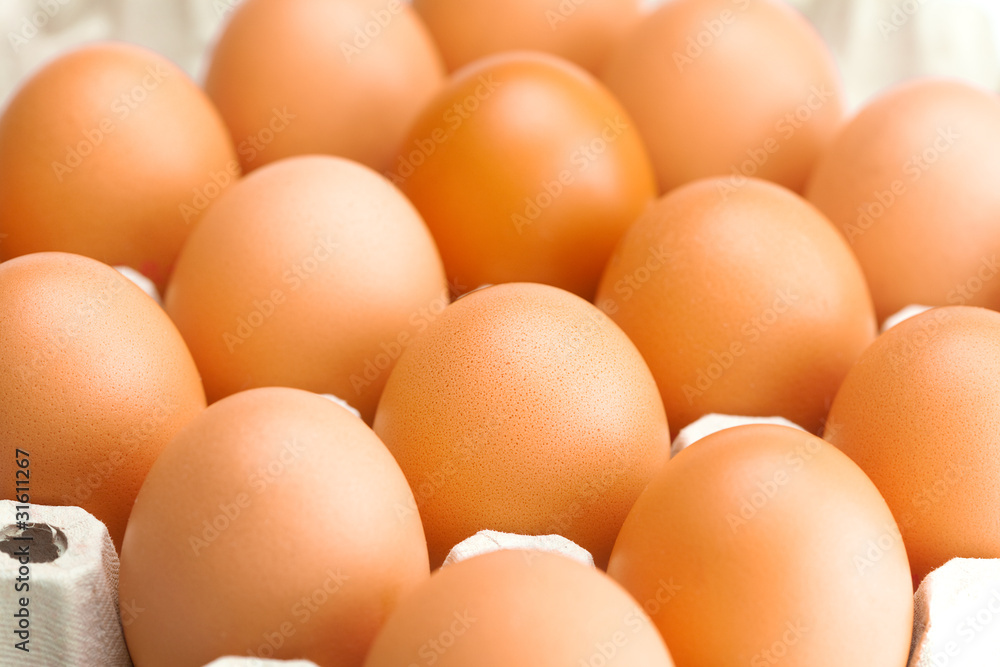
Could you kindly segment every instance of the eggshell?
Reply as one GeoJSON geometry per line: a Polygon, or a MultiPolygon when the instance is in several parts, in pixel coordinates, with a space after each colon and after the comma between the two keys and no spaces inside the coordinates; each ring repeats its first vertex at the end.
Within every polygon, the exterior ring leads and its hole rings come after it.
{"type": "Polygon", "coordinates": [[[104,522],[119,549],[132,504],[149,469],[172,437],[205,408],[205,397],[196,367],[177,329],[154,301],[112,268],[85,257],[61,253],[39,253],[0,263],[0,451],[0,473],[7,482],[3,498],[15,498],[15,450],[22,450],[28,463],[27,491],[31,504],[80,506],[104,522]]]}
{"type": "Polygon", "coordinates": [[[669,431],[653,378],[635,347],[607,317],[583,300],[557,288],[532,284],[507,284],[476,291],[456,301],[406,350],[390,377],[376,413],[374,427],[401,466],[415,492],[416,504],[425,525],[432,566],[439,566],[452,546],[483,529],[530,535],[562,534],[591,552],[598,566],[604,567],[622,520],[650,477],[669,455],[669,431]]]}
{"type": "Polygon", "coordinates": [[[60,56],[30,77],[12,98],[0,119],[0,234],[7,235],[0,244],[0,261],[40,251],[61,251],[87,255],[110,265],[127,265],[143,273],[163,289],[180,248],[212,200],[239,178],[240,168],[223,123],[208,98],[179,68],[158,54],[133,45],[100,42],[60,56]]]}
{"type": "Polygon", "coordinates": [[[1000,390],[1000,314],[984,309],[958,306],[934,309],[900,323],[881,336],[862,357],[847,376],[833,403],[824,437],[851,457],[876,484],[894,514],[909,553],[915,587],[928,572],[954,558],[1000,558],[1000,390]]]}
{"type": "Polygon", "coordinates": [[[630,118],[606,89],[583,70],[554,56],[528,52],[498,55],[479,61],[460,71],[419,115],[387,176],[402,189],[422,214],[437,241],[450,281],[462,291],[486,284],[523,281],[550,284],[591,299],[603,266],[621,235],[656,194],[650,161],[630,118]]]}
{"type": "Polygon", "coordinates": [[[1000,308],[1000,266],[996,254],[1000,248],[1000,193],[994,176],[1000,169],[1000,102],[995,94],[958,81],[920,79],[893,88],[864,108],[839,134],[819,164],[808,188],[808,198],[833,221],[850,243],[867,277],[880,321],[907,305],[917,303],[933,306],[964,305],[1000,308]]]}
{"type": "Polygon", "coordinates": [[[604,574],[560,555],[531,551],[506,550],[478,556],[440,570],[399,605],[377,637],[364,667],[394,667],[402,665],[434,664],[438,667],[509,667],[543,667],[593,665],[644,667],[674,667],[669,654],[645,613],[627,593],[604,574]]]}
{"type": "Polygon", "coordinates": [[[609,54],[639,18],[641,3],[637,0],[560,0],[508,0],[502,3],[489,0],[414,0],[413,5],[431,32],[449,70],[455,70],[482,57],[505,51],[528,50],[548,52],[570,60],[596,74],[609,54]]]}
{"type": "Polygon", "coordinates": [[[628,231],[605,270],[596,302],[630,336],[650,366],[662,395],[671,427],[677,431],[707,413],[782,417],[817,433],[841,380],[877,333],[873,309],[861,270],[845,242],[819,212],[793,193],[770,183],[750,178],[741,188],[731,188],[725,179],[709,179],[684,186],[658,200],[628,231]]]}
{"type": "Polygon", "coordinates": [[[816,436],[783,426],[747,425],[716,432],[684,450],[659,471],[635,504],[615,545],[607,571],[644,606],[663,636],[678,667],[702,665],[781,665],[787,667],[904,667],[909,653],[913,614],[913,600],[906,554],[888,506],[862,471],[845,456],[816,436]]]}
{"type": "Polygon", "coordinates": [[[136,667],[199,667],[223,655],[308,659],[332,667],[361,665],[373,637],[399,600],[429,576],[425,541],[418,516],[399,512],[414,501],[401,471],[380,441],[363,422],[332,402],[300,390],[269,387],[241,393],[213,405],[176,436],[154,465],[139,495],[126,532],[120,571],[120,600],[140,610],[125,626],[126,639],[136,667]]]}
{"type": "Polygon", "coordinates": [[[835,63],[818,33],[800,14],[780,0],[675,0],[665,3],[642,20],[621,42],[604,69],[603,80],[632,116],[652,156],[660,189],[664,192],[699,178],[724,175],[735,185],[754,175],[801,192],[817,157],[831,141],[843,114],[842,92],[835,63]]]}
{"type": "Polygon", "coordinates": [[[389,371],[409,341],[444,309],[450,300],[441,262],[429,233],[411,204],[381,176],[358,164],[339,158],[313,156],[287,159],[252,174],[218,200],[185,247],[165,297],[165,307],[184,336],[203,375],[210,403],[245,388],[280,385],[333,394],[351,403],[370,421],[389,371]]]}
{"type": "Polygon", "coordinates": [[[384,170],[415,116],[442,84],[444,73],[440,57],[424,26],[408,3],[400,0],[244,0],[234,9],[212,53],[204,87],[223,115],[246,172],[289,156],[324,153],[346,157],[379,170],[384,170]]]}

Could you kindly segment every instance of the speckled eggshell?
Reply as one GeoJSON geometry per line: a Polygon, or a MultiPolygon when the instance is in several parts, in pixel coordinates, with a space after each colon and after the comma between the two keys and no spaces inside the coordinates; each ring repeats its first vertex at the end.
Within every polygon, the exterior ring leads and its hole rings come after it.
{"type": "Polygon", "coordinates": [[[127,265],[151,278],[162,291],[183,243],[213,200],[240,178],[240,166],[222,119],[203,91],[178,67],[157,53],[125,43],[97,43],[60,55],[27,79],[11,99],[0,120],[0,261],[33,252],[58,251],[82,254],[112,265],[127,265]]]}
{"type": "Polygon", "coordinates": [[[890,89],[858,113],[842,130],[817,165],[806,195],[840,229],[859,259],[870,287],[880,322],[909,304],[936,306],[963,305],[1000,308],[1000,264],[996,258],[1000,247],[1000,193],[995,175],[1000,171],[1000,101],[995,93],[953,80],[917,79],[890,89]]]}
{"type": "Polygon", "coordinates": [[[955,558],[1000,558],[1000,340],[1000,314],[980,308],[957,306],[934,309],[892,327],[873,344],[849,373],[833,403],[824,437],[851,457],[872,479],[892,509],[909,553],[915,588],[930,571],[955,558]]]}
{"type": "Polygon", "coordinates": [[[372,431],[354,415],[328,399],[296,389],[266,388],[240,393],[210,406],[172,441],[154,465],[136,501],[121,550],[120,589],[127,645],[137,667],[200,667],[225,654],[283,659],[302,658],[330,667],[360,667],[371,641],[398,601],[429,576],[426,547],[418,516],[400,510],[413,506],[413,496],[398,466],[372,431]]]}
{"type": "Polygon", "coordinates": [[[390,377],[376,413],[374,428],[398,460],[414,491],[427,534],[432,566],[439,566],[453,545],[483,529],[524,534],[561,534],[591,551],[598,566],[604,566],[624,516],[654,471],[666,460],[669,446],[668,428],[654,380],[634,345],[604,314],[578,297],[550,286],[512,282],[475,291],[453,303],[405,352],[390,377]]]}
{"type": "Polygon", "coordinates": [[[841,381],[863,350],[873,341],[877,331],[871,300],[858,263],[828,220],[800,197],[772,183],[751,179],[737,189],[718,177],[689,184],[659,199],[629,230],[607,266],[595,302],[631,337],[653,371],[674,433],[704,415],[712,413],[754,416],[782,416],[812,432],[818,432],[841,381]]]}
{"type": "Polygon", "coordinates": [[[310,156],[286,159],[253,173],[217,201],[183,250],[165,297],[165,306],[187,342],[203,376],[209,403],[248,387],[287,386],[340,396],[370,420],[391,368],[409,342],[449,304],[449,294],[441,262],[432,239],[416,209],[386,180],[366,167],[342,158],[310,156]]]}
{"type": "Polygon", "coordinates": [[[623,589],[603,573],[559,555],[533,551],[507,550],[481,555],[441,569],[400,604],[379,634],[365,663],[365,667],[392,667],[433,664],[437,667],[538,667],[603,665],[609,667],[674,667],[667,650],[647,615],[623,589]]]}
{"type": "Polygon", "coordinates": [[[650,613],[678,666],[905,667],[908,658],[913,618],[913,599],[906,553],[889,507],[859,467],[819,437],[781,425],[745,425],[718,431],[681,452],[659,471],[633,507],[615,545],[607,571],[650,613]]]}
{"type": "Polygon", "coordinates": [[[173,436],[206,407],[198,371],[180,335],[161,308],[129,280],[110,267],[81,256],[59,253],[26,255],[0,264],[0,454],[0,472],[7,481],[3,498],[13,498],[15,448],[28,452],[30,501],[37,505],[79,505],[104,522],[119,549],[134,499],[150,467],[173,436]]]}
{"type": "Polygon", "coordinates": [[[834,58],[810,22],[782,0],[675,0],[661,4],[624,37],[604,68],[603,79],[631,115],[649,149],[662,193],[699,178],[724,175],[734,183],[753,176],[773,181],[801,193],[814,163],[833,138],[843,116],[842,92],[834,58]]]}

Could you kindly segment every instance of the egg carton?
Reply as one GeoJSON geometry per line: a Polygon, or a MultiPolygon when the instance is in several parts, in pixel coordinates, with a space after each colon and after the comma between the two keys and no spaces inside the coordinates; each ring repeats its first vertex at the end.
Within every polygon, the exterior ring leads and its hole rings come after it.
{"type": "MultiPolygon", "coordinates": [[[[0,664],[33,667],[132,667],[123,631],[143,610],[130,603],[120,604],[118,593],[118,557],[105,525],[80,507],[29,506],[30,523],[0,523],[0,557],[0,588],[17,591],[13,611],[15,640],[0,644],[0,664]]],[[[915,594],[914,630],[908,667],[985,667],[1000,657],[1000,559],[954,559],[926,577],[915,594]]],[[[455,547],[444,562],[446,566],[474,556],[502,549],[530,549],[554,552],[593,567],[591,554],[562,536],[523,536],[484,530],[455,547]]],[[[711,414],[679,437],[689,445],[713,432],[744,423],[775,423],[767,419],[750,420],[711,414]]],[[[266,667],[273,664],[294,667],[317,667],[312,662],[301,660],[282,661],[248,657],[227,656],[215,660],[205,667],[266,667]]],[[[0,516],[17,519],[20,509],[15,501],[0,501],[0,516]]]]}

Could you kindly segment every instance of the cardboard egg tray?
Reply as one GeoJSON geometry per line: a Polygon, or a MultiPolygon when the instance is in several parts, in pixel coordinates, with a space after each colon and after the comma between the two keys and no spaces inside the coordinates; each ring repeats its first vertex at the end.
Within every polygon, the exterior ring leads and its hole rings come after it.
{"type": "MultiPolygon", "coordinates": [[[[118,600],[118,557],[105,525],[79,507],[20,506],[14,501],[4,500],[0,502],[0,517],[16,517],[18,512],[27,512],[31,519],[25,527],[14,521],[0,524],[0,568],[0,590],[21,591],[30,585],[30,591],[3,609],[12,613],[14,640],[0,644],[0,665],[103,667],[131,667],[123,630],[145,611],[133,602],[118,600]]],[[[926,577],[915,595],[914,631],[908,667],[993,667],[1000,664],[1000,559],[954,559],[926,577]]],[[[594,562],[587,551],[559,536],[526,537],[484,531],[456,546],[444,565],[490,551],[507,548],[552,551],[592,566],[594,562]]],[[[754,418],[708,415],[682,430],[672,445],[672,454],[719,430],[749,423],[779,423],[799,428],[778,418],[754,418]]],[[[271,664],[304,667],[315,663],[300,660],[284,661],[232,656],[212,661],[211,667],[264,667],[271,664]]]]}

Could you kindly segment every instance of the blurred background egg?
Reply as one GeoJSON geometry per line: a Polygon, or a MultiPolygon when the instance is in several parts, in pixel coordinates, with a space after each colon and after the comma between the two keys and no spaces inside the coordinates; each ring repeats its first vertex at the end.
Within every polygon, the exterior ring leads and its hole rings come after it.
{"type": "Polygon", "coordinates": [[[240,177],[240,167],[223,123],[208,98],[181,70],[160,55],[132,45],[100,42],[60,56],[29,78],[10,101],[0,118],[0,235],[0,260],[40,251],[64,251],[92,257],[110,265],[127,265],[151,278],[162,290],[181,246],[210,203],[240,177]]]}
{"type": "Polygon", "coordinates": [[[14,449],[25,451],[30,462],[30,501],[35,504],[81,506],[104,522],[119,549],[132,504],[150,467],[172,437],[205,408],[205,397],[196,367],[181,337],[162,309],[136,286],[112,268],[85,257],[61,253],[42,253],[23,256],[0,264],[0,450],[5,454],[0,464],[0,474],[12,481],[2,497],[13,499],[14,449]]]}
{"type": "Polygon", "coordinates": [[[508,550],[477,556],[439,570],[396,608],[374,643],[364,667],[397,667],[407,665],[433,664],[442,667],[548,667],[604,665],[610,667],[674,667],[669,654],[647,615],[622,588],[601,572],[557,554],[528,551],[508,550]]]}
{"type": "Polygon", "coordinates": [[[129,650],[137,667],[199,667],[223,655],[310,659],[322,665],[359,667],[374,636],[397,602],[429,576],[427,554],[419,517],[398,511],[412,505],[413,497],[400,470],[382,444],[363,422],[330,400],[300,390],[271,388],[246,391],[213,405],[172,441],[153,467],[139,495],[125,537],[120,568],[120,599],[142,611],[124,627],[129,650]]]}
{"type": "Polygon", "coordinates": [[[650,366],[662,395],[671,427],[676,431],[708,413],[756,416],[782,416],[814,433],[819,431],[839,384],[859,355],[874,340],[876,329],[871,300],[860,269],[847,244],[819,212],[795,194],[768,182],[751,179],[736,189],[723,177],[689,184],[661,198],[630,228],[606,268],[595,303],[629,335],[650,366]]]}
{"type": "Polygon", "coordinates": [[[906,554],[890,509],[858,465],[816,436],[784,426],[752,425],[729,428],[704,438],[678,454],[653,479],[631,510],[615,545],[607,571],[643,605],[662,634],[678,667],[717,665],[782,665],[786,667],[905,667],[909,653],[913,614],[913,600],[906,554]]]}
{"type": "Polygon", "coordinates": [[[662,193],[700,177],[725,176],[736,184],[754,175],[797,191],[801,191],[816,159],[831,140],[843,114],[842,94],[834,60],[817,32],[798,12],[779,0],[672,0],[648,15],[624,38],[604,69],[603,80],[632,116],[650,152],[662,193]]]}
{"type": "Polygon", "coordinates": [[[446,66],[453,71],[479,58],[501,52],[516,50],[533,50],[551,53],[567,59],[596,74],[612,50],[639,18],[641,1],[637,0],[561,0],[508,0],[502,3],[491,0],[414,0],[413,6],[426,24],[440,50],[446,66]]]}
{"type": "Polygon", "coordinates": [[[441,263],[432,239],[418,213],[391,184],[368,168],[341,158],[314,156],[285,159],[250,175],[218,200],[184,248],[165,298],[165,306],[187,342],[203,376],[209,403],[246,388],[278,385],[337,395],[356,407],[369,422],[389,372],[411,338],[428,326],[448,305],[449,295],[441,263]]]}
{"type": "Polygon", "coordinates": [[[245,0],[236,7],[213,50],[205,84],[207,92],[220,109],[246,172],[288,156],[322,153],[347,157],[381,171],[385,168],[416,114],[442,84],[444,73],[438,52],[421,21],[407,2],[378,0],[245,0]]]}
{"type": "Polygon", "coordinates": [[[1000,247],[1000,192],[994,175],[1000,171],[1000,101],[995,94],[957,81],[922,79],[893,88],[861,111],[838,135],[827,154],[822,158],[810,183],[807,197],[838,226],[858,257],[869,284],[880,321],[910,304],[1000,307],[1000,263],[996,257],[1000,247]]]}
{"type": "Polygon", "coordinates": [[[844,381],[831,410],[824,437],[851,457],[875,483],[895,515],[909,554],[915,587],[929,572],[955,557],[1000,559],[1000,329],[1000,314],[986,309],[958,306],[934,309],[892,327],[866,351],[844,381]]]}
{"type": "Polygon", "coordinates": [[[655,195],[655,185],[648,157],[631,119],[605,88],[585,71],[555,56],[525,52],[488,57],[457,72],[445,89],[423,110],[408,135],[389,175],[421,212],[437,242],[450,280],[464,291],[485,284],[526,281],[551,284],[591,299],[602,268],[620,236],[655,195]]]}
{"type": "Polygon", "coordinates": [[[455,544],[483,529],[532,535],[561,534],[589,550],[600,567],[605,564],[622,521],[638,494],[669,453],[669,431],[653,378],[634,345],[603,313],[578,297],[554,287],[532,284],[505,284],[473,292],[455,302],[406,350],[390,377],[378,407],[374,427],[401,466],[415,492],[416,502],[425,526],[432,566],[437,567],[455,544]]]}

